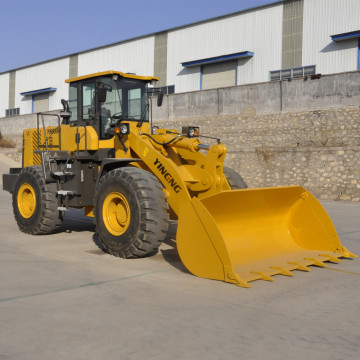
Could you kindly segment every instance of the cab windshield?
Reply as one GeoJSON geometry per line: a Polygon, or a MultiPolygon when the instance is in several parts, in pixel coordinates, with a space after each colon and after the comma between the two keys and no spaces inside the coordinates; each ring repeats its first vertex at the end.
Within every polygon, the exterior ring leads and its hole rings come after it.
{"type": "Polygon", "coordinates": [[[107,89],[105,102],[100,103],[101,133],[102,138],[106,137],[107,132],[111,125],[123,120],[124,121],[142,121],[147,122],[148,120],[147,95],[146,94],[147,84],[143,81],[127,78],[119,78],[118,82],[108,77],[100,78],[100,85],[107,89]]]}
{"type": "Polygon", "coordinates": [[[107,90],[106,98],[105,102],[101,103],[101,115],[105,115],[110,117],[116,115],[123,118],[123,120],[141,121],[148,121],[148,113],[146,103],[147,105],[146,88],[147,84],[144,82],[136,79],[122,78],[115,82],[112,78],[104,77],[100,79],[101,84],[103,84],[107,90]]]}
{"type": "Polygon", "coordinates": [[[149,118],[147,102],[147,82],[137,79],[121,77],[116,81],[110,77],[105,76],[95,79],[87,79],[81,82],[70,84],[70,96],[69,105],[72,112],[71,122],[83,121],[91,123],[96,119],[98,113],[100,122],[99,126],[100,138],[110,138],[109,129],[111,125],[123,121],[135,121],[148,122],[149,118]],[[96,89],[106,90],[106,97],[105,101],[96,103],[96,89]]]}

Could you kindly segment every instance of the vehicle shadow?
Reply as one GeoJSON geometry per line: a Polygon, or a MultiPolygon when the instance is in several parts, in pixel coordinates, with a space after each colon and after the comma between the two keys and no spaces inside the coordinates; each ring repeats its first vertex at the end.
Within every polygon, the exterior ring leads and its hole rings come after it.
{"type": "Polygon", "coordinates": [[[66,213],[62,224],[58,232],[79,232],[88,231],[95,232],[95,225],[93,217],[88,217],[84,215],[84,209],[78,209],[70,208],[66,213]]]}
{"type": "MultiPolygon", "coordinates": [[[[87,231],[94,232],[92,237],[93,241],[100,251],[107,253],[98,238],[98,236],[95,232],[95,226],[94,219],[84,215],[83,209],[75,209],[71,208],[65,215],[63,222],[58,232],[83,232],[87,231]]],[[[178,253],[176,246],[176,241],[177,221],[169,221],[169,225],[166,237],[163,242],[164,246],[161,246],[158,252],[149,255],[149,257],[157,258],[156,253],[164,259],[169,264],[175,268],[185,273],[190,273],[183,264],[178,253]]]]}
{"type": "Polygon", "coordinates": [[[160,252],[164,260],[169,264],[179,270],[185,273],[190,274],[190,273],[187,269],[182,262],[177,250],[176,241],[177,221],[169,221],[169,226],[165,240],[162,242],[167,246],[164,249],[160,248],[160,252]]]}

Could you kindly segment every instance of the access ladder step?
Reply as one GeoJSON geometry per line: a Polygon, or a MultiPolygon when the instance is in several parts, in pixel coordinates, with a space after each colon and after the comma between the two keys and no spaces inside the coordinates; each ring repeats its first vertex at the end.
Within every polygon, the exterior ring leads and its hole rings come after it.
{"type": "Polygon", "coordinates": [[[77,174],[74,172],[63,172],[59,171],[61,172],[53,172],[52,175],[55,176],[59,177],[66,176],[74,176],[77,174]]]}
{"type": "Polygon", "coordinates": [[[77,196],[78,194],[78,193],[74,191],[64,190],[58,190],[57,193],[58,195],[65,196],[77,196]]]}

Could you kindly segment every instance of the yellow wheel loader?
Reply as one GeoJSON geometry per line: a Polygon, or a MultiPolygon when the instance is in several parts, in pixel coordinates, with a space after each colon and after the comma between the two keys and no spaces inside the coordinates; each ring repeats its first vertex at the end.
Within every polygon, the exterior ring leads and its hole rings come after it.
{"type": "MultiPolygon", "coordinates": [[[[125,74],[115,70],[65,80],[70,86],[69,101],[62,100],[64,109],[57,118],[57,125],[45,126],[43,115],[38,113],[37,128],[23,130],[23,168],[15,168],[3,176],[3,188],[12,193],[14,215],[20,230],[30,234],[46,234],[56,231],[60,226],[65,213],[70,208],[84,208],[87,216],[95,216],[97,238],[102,248],[109,253],[124,258],[142,257],[154,254],[165,237],[169,219],[178,220],[176,239],[179,255],[187,269],[196,276],[224,281],[250,288],[249,282],[257,279],[270,280],[277,274],[292,276],[295,269],[309,271],[309,265],[325,266],[326,261],[340,262],[339,257],[356,257],[342,246],[330,218],[317,200],[306,190],[298,186],[272,188],[248,189],[240,175],[223,166],[227,148],[217,139],[210,139],[212,146],[201,144],[198,127],[184,127],[181,132],[174,129],[153,129],[149,121],[149,84],[156,84],[157,78],[125,74]]],[[[162,96],[158,94],[158,105],[161,106],[162,96]]]]}

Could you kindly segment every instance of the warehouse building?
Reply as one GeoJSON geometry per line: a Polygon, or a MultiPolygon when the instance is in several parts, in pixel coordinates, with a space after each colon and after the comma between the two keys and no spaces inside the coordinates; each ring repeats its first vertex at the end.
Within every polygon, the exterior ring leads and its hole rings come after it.
{"type": "Polygon", "coordinates": [[[310,76],[316,74],[328,74],[360,70],[360,0],[289,0],[275,2],[271,4],[219,17],[131,39],[0,73],[0,117],[5,117],[59,109],[61,98],[68,99],[68,85],[64,83],[65,79],[107,70],[114,70],[141,75],[151,75],[159,77],[158,86],[163,88],[165,93],[177,93],[216,88],[310,76]]]}

